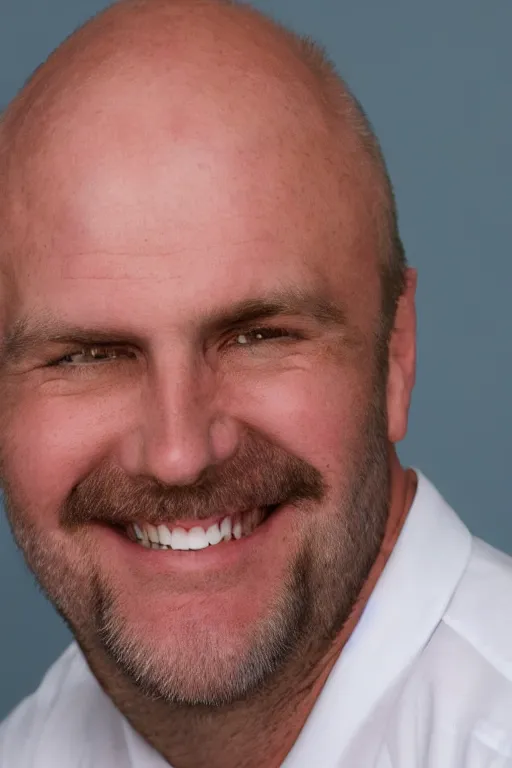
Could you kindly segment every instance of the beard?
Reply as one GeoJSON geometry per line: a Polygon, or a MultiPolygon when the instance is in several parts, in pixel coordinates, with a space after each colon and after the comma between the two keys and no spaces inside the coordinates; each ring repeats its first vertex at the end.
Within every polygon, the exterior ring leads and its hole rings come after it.
{"type": "Polygon", "coordinates": [[[37,515],[17,503],[15,493],[4,483],[7,512],[13,533],[40,585],[73,631],[93,670],[108,668],[146,696],[180,706],[221,707],[239,702],[276,683],[288,666],[313,666],[325,653],[349,617],[379,551],[385,531],[389,508],[388,449],[384,386],[380,386],[374,394],[346,466],[343,488],[332,498],[320,473],[306,461],[292,456],[252,432],[235,458],[220,468],[208,468],[193,486],[169,487],[151,479],[134,479],[113,466],[103,466],[74,487],[60,510],[60,533],[42,533],[36,523],[37,515]],[[96,565],[88,526],[92,521],[120,525],[142,519],[148,522],[177,521],[181,517],[206,519],[226,509],[274,505],[282,502],[295,505],[284,514],[297,515],[297,523],[306,533],[286,568],[284,578],[269,598],[265,615],[246,632],[227,637],[224,630],[198,620],[198,610],[190,617],[183,611],[164,617],[166,639],[152,635],[151,627],[139,625],[127,609],[131,595],[96,565]],[[74,555],[63,550],[62,531],[75,539],[74,555]],[[323,503],[322,512],[311,525],[311,503],[318,507],[323,503]]]}

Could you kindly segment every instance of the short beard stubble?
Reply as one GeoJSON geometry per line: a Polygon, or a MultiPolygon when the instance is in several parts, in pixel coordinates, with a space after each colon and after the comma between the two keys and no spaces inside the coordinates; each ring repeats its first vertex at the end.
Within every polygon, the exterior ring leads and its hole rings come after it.
{"type": "MultiPolygon", "coordinates": [[[[13,534],[43,590],[70,627],[83,649],[99,647],[125,679],[145,696],[179,706],[221,707],[239,702],[276,683],[285,669],[299,659],[304,668],[313,666],[327,650],[348,619],[380,549],[389,512],[389,478],[385,385],[388,372],[381,369],[358,445],[354,450],[345,490],[331,514],[327,515],[317,536],[306,540],[290,565],[280,590],[273,598],[266,619],[258,624],[250,645],[240,659],[227,653],[218,635],[213,637],[194,624],[194,651],[185,643],[173,647],[172,659],[167,648],[152,647],[151,638],[136,636],[119,612],[119,595],[101,574],[92,571],[87,557],[77,564],[67,562],[50,536],[41,534],[4,481],[6,507],[13,534]]],[[[285,454],[256,436],[230,465],[214,475],[209,468],[196,488],[167,488],[159,483],[134,481],[115,468],[101,468],[74,488],[61,509],[61,526],[84,528],[94,518],[119,523],[141,517],[147,520],[178,519],[186,508],[188,517],[206,518],[229,500],[240,499],[242,508],[285,500],[296,502],[298,511],[303,500],[321,501],[327,492],[321,474],[307,462],[285,454]],[[249,467],[257,467],[257,475],[249,467]]]]}

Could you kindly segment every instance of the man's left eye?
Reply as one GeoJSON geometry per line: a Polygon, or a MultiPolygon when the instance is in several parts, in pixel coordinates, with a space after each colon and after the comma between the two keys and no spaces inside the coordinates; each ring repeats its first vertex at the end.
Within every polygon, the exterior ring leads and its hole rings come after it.
{"type": "Polygon", "coordinates": [[[261,327],[242,332],[235,336],[236,342],[240,345],[247,345],[256,342],[268,341],[273,339],[284,338],[296,339],[301,337],[297,333],[283,328],[275,327],[261,327]]]}

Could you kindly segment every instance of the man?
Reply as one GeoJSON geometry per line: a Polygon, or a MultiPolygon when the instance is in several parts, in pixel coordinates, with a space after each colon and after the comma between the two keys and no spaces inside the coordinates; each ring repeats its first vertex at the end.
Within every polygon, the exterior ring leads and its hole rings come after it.
{"type": "Polygon", "coordinates": [[[0,133],[1,213],[0,474],[12,530],[31,568],[78,641],[49,671],[38,691],[15,710],[0,730],[0,765],[4,768],[141,768],[366,767],[493,768],[512,765],[512,561],[473,538],[423,475],[400,467],[393,445],[405,435],[415,364],[414,272],[407,268],[398,236],[393,195],[376,140],[360,108],[317,47],[292,35],[246,6],[212,0],[128,0],[113,6],[68,39],[35,74],[5,114],[0,133]]]}

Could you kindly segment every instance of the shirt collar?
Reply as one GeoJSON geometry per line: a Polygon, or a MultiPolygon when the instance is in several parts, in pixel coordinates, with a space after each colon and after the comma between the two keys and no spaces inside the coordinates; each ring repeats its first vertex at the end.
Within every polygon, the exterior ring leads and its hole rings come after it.
{"type": "Polygon", "coordinates": [[[471,552],[471,535],[466,527],[425,476],[417,470],[418,486],[414,500],[395,546],[355,629],[332,670],[298,739],[283,764],[283,768],[308,768],[312,765],[335,766],[354,733],[370,713],[374,705],[424,647],[441,619],[466,568],[471,552]]]}

